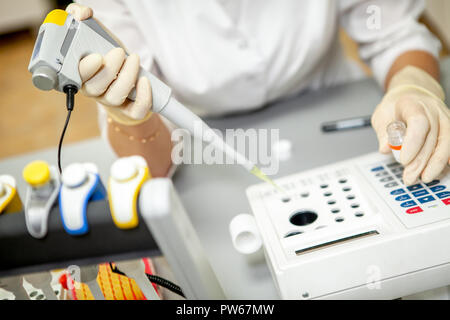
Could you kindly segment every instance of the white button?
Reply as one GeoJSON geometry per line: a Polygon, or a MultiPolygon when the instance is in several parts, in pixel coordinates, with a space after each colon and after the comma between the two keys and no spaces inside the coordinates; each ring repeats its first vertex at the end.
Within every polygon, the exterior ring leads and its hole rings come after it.
{"type": "Polygon", "coordinates": [[[272,154],[281,161],[286,161],[290,159],[291,157],[292,145],[291,141],[287,140],[282,140],[275,142],[272,146],[272,154]]]}
{"type": "Polygon", "coordinates": [[[70,188],[73,188],[79,186],[85,182],[87,178],[87,173],[83,164],[79,163],[73,163],[65,168],[62,175],[62,181],[64,185],[70,188]]]}
{"type": "Polygon", "coordinates": [[[130,179],[137,175],[138,169],[135,162],[131,159],[127,158],[123,158],[115,161],[111,167],[110,173],[112,178],[118,181],[125,181],[130,179]]]}

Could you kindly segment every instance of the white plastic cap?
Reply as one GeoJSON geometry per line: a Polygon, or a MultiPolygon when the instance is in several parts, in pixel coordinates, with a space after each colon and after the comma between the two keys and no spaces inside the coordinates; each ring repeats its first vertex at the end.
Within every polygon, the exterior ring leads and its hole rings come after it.
{"type": "Polygon", "coordinates": [[[0,181],[3,183],[5,183],[13,187],[14,188],[16,188],[16,181],[14,177],[10,175],[1,175],[0,177],[0,181]]]}
{"type": "Polygon", "coordinates": [[[137,165],[133,159],[129,158],[121,158],[117,160],[116,160],[111,167],[110,172],[111,177],[115,180],[121,182],[126,181],[132,178],[137,175],[138,171],[138,169],[137,165]]]}
{"type": "Polygon", "coordinates": [[[87,178],[87,172],[83,164],[79,163],[73,163],[68,166],[63,170],[62,177],[62,181],[64,185],[70,188],[73,188],[79,186],[85,182],[87,178]]]}
{"type": "Polygon", "coordinates": [[[232,219],[229,226],[229,230],[233,244],[234,248],[239,252],[243,254],[249,254],[256,253],[262,246],[262,242],[256,222],[255,218],[249,214],[239,214],[232,219]]]}
{"type": "Polygon", "coordinates": [[[275,157],[281,161],[286,161],[290,159],[291,157],[292,145],[291,141],[287,140],[279,140],[272,145],[272,153],[275,157]]]}

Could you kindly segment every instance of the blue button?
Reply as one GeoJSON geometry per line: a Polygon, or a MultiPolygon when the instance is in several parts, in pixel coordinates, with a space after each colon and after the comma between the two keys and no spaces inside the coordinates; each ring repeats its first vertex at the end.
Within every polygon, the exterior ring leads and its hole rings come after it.
{"type": "Polygon", "coordinates": [[[406,208],[411,207],[417,204],[416,203],[416,202],[412,200],[404,202],[401,205],[401,207],[406,208]]]}
{"type": "Polygon", "coordinates": [[[403,189],[398,189],[391,191],[390,194],[393,195],[397,195],[405,193],[405,190],[403,189]]]}
{"type": "Polygon", "coordinates": [[[423,186],[419,184],[415,184],[417,185],[413,185],[406,188],[410,191],[413,191],[423,188],[423,186]]]}
{"type": "Polygon", "coordinates": [[[429,192],[427,190],[424,189],[417,191],[411,193],[416,197],[419,197],[429,194],[429,192]]]}
{"type": "Polygon", "coordinates": [[[428,183],[425,184],[430,187],[431,186],[433,186],[441,182],[438,180],[433,180],[432,182],[428,183]]]}
{"type": "Polygon", "coordinates": [[[396,201],[403,201],[411,199],[411,197],[410,196],[406,194],[407,195],[401,195],[395,198],[396,201]]]}
{"type": "Polygon", "coordinates": [[[440,186],[430,187],[430,188],[431,191],[435,192],[439,192],[445,189],[446,187],[442,185],[438,185],[440,186]]]}
{"type": "Polygon", "coordinates": [[[446,192],[437,193],[436,195],[441,199],[442,199],[446,198],[450,196],[450,192],[448,191],[444,191],[446,192]]]}
{"type": "Polygon", "coordinates": [[[418,201],[423,204],[424,203],[431,202],[429,201],[434,201],[435,199],[434,197],[430,196],[425,196],[427,197],[419,198],[418,201]]]}
{"type": "Polygon", "coordinates": [[[379,166],[379,167],[372,168],[371,171],[374,172],[384,170],[384,167],[383,166],[379,166]]]}

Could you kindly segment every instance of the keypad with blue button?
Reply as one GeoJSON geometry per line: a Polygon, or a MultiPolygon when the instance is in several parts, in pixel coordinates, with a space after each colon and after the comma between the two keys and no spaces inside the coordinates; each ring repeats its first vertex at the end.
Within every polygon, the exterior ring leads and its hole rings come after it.
{"type": "Polygon", "coordinates": [[[438,186],[430,187],[429,189],[433,192],[439,192],[443,190],[445,190],[446,187],[442,185],[440,185],[438,186]]]}
{"type": "Polygon", "coordinates": [[[390,192],[391,195],[395,195],[404,194],[405,192],[405,190],[403,189],[397,189],[390,192]]]}
{"type": "Polygon", "coordinates": [[[424,187],[420,184],[416,184],[414,185],[409,186],[406,188],[410,191],[411,191],[417,190],[422,188],[424,187]]]}
{"type": "Polygon", "coordinates": [[[411,199],[411,197],[409,195],[405,194],[406,195],[401,195],[395,198],[396,201],[403,201],[411,199]]]}
{"type": "Polygon", "coordinates": [[[412,193],[414,197],[419,197],[429,194],[429,192],[425,189],[423,189],[418,191],[412,192],[412,193]]]}
{"type": "Polygon", "coordinates": [[[425,196],[427,197],[419,198],[418,201],[423,204],[431,201],[433,201],[436,199],[432,196],[425,196]]]}
{"type": "Polygon", "coordinates": [[[407,201],[402,203],[401,204],[400,206],[404,208],[408,208],[416,205],[416,202],[412,200],[407,201]]]}
{"type": "Polygon", "coordinates": [[[405,214],[420,214],[424,212],[423,209],[435,207],[435,203],[441,198],[446,205],[447,198],[450,198],[450,193],[445,185],[441,184],[440,180],[435,180],[427,184],[419,183],[410,186],[398,187],[403,185],[402,177],[403,167],[398,163],[390,163],[383,166],[375,166],[371,168],[374,177],[385,189],[389,190],[390,194],[398,205],[404,209],[405,214]]]}
{"type": "Polygon", "coordinates": [[[441,182],[438,180],[434,180],[431,182],[426,184],[426,186],[429,186],[430,187],[435,185],[441,182]]]}
{"type": "Polygon", "coordinates": [[[444,191],[446,192],[436,193],[436,196],[440,199],[442,199],[450,197],[450,191],[444,191]]]}

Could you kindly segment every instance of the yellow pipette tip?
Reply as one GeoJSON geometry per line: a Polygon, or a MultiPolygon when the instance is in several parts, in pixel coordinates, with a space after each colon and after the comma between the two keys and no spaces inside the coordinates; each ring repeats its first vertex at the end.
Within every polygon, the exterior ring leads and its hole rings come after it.
{"type": "Polygon", "coordinates": [[[250,172],[254,175],[261,180],[266,182],[270,184],[276,188],[279,191],[285,195],[287,194],[286,191],[279,186],[271,179],[256,166],[254,166],[250,172]]]}

